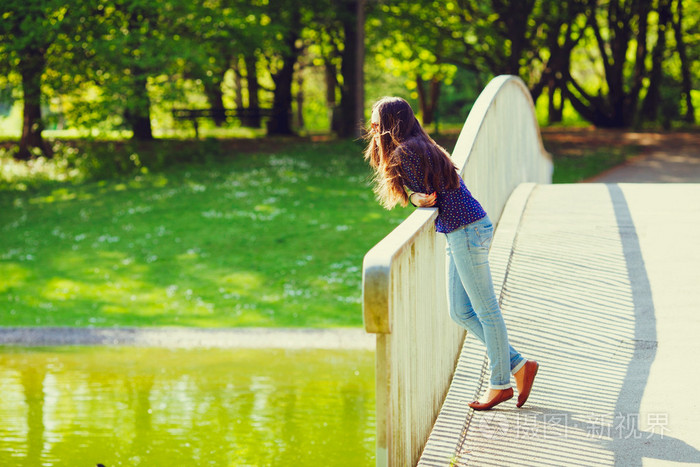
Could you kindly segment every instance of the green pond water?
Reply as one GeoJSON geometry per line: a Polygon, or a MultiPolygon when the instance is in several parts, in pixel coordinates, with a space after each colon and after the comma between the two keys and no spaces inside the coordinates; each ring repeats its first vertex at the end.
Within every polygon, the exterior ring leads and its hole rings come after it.
{"type": "Polygon", "coordinates": [[[199,349],[193,350],[70,347],[26,349],[0,347],[0,466],[114,466],[367,466],[374,465],[375,427],[374,355],[371,351],[312,351],[199,349]]]}

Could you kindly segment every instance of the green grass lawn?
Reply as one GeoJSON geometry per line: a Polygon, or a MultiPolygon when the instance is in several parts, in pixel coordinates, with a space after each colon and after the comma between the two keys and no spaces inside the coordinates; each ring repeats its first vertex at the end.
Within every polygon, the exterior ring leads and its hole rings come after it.
{"type": "Polygon", "coordinates": [[[614,167],[623,163],[638,152],[632,147],[620,147],[618,148],[601,148],[589,150],[583,155],[570,155],[559,153],[553,154],[554,169],[553,178],[553,183],[577,183],[597,175],[610,168],[614,167]]]}
{"type": "Polygon", "coordinates": [[[361,324],[361,266],[364,253],[411,212],[400,208],[389,213],[376,204],[367,179],[369,171],[361,157],[362,145],[351,142],[293,144],[273,154],[244,154],[227,160],[196,165],[180,165],[157,174],[140,175],[126,179],[0,192],[0,326],[114,326],[173,325],[218,327],[243,326],[356,326],[361,324]]]}
{"type": "MultiPolygon", "coordinates": [[[[70,171],[58,164],[49,171],[49,180],[37,180],[27,173],[5,177],[0,186],[0,326],[191,326],[214,327],[257,326],[293,326],[316,327],[361,325],[361,268],[364,254],[409,214],[412,208],[385,211],[376,203],[368,181],[369,170],[362,158],[362,143],[346,142],[291,142],[265,148],[265,153],[235,153],[195,164],[178,163],[165,170],[103,181],[57,180],[55,172],[70,171]]],[[[555,156],[555,181],[574,181],[587,166],[586,156],[563,158],[555,156]]],[[[586,168],[586,177],[609,166],[611,160],[591,152],[593,169],[586,168]]]]}

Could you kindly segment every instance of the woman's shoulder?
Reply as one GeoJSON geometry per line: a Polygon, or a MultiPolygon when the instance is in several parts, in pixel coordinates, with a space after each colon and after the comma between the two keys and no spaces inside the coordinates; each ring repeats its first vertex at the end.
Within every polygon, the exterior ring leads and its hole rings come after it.
{"type": "Polygon", "coordinates": [[[429,156],[429,151],[427,151],[425,146],[421,144],[421,142],[415,138],[410,138],[399,145],[396,149],[397,153],[403,158],[418,160],[422,159],[429,156]]]}
{"type": "Polygon", "coordinates": [[[408,144],[404,142],[395,148],[394,152],[394,156],[402,162],[400,163],[406,163],[417,162],[421,160],[421,155],[415,146],[408,144]]]}

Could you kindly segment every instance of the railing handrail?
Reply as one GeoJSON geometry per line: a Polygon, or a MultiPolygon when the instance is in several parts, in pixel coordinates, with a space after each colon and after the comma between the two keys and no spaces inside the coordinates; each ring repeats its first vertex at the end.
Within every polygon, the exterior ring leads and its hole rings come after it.
{"type": "Polygon", "coordinates": [[[418,208],[365,255],[363,266],[363,309],[365,330],[369,333],[382,334],[391,334],[391,326],[389,314],[389,301],[391,266],[403,250],[410,247],[416,237],[426,229],[433,228],[434,221],[438,214],[436,208],[418,208]]]}
{"type": "MultiPolygon", "coordinates": [[[[454,162],[460,170],[460,174],[464,176],[464,171],[468,160],[472,153],[476,140],[484,122],[486,114],[496,98],[500,90],[507,84],[514,84],[520,87],[529,98],[534,119],[535,113],[534,104],[531,99],[530,91],[521,79],[512,75],[500,75],[490,81],[478,97],[468,115],[464,125],[461,131],[452,154],[454,162]],[[463,158],[460,157],[464,154],[463,158]]],[[[551,161],[551,157],[544,147],[540,133],[537,130],[537,139],[541,153],[551,161]]]]}

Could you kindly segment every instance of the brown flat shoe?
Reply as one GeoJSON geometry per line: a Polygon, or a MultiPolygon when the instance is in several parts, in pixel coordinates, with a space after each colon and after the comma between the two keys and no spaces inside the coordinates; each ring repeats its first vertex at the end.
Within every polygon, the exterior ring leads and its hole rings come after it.
{"type": "Polygon", "coordinates": [[[514,393],[512,388],[508,388],[500,391],[497,396],[492,399],[488,402],[482,403],[478,401],[474,401],[468,404],[472,408],[475,410],[486,410],[490,409],[500,403],[512,398],[514,393]]]}
{"type": "Polygon", "coordinates": [[[525,363],[524,368],[525,373],[524,378],[524,386],[522,392],[520,392],[518,397],[518,401],[516,405],[519,408],[523,406],[527,400],[531,391],[532,386],[539,367],[539,364],[535,361],[530,360],[525,363]]]}

